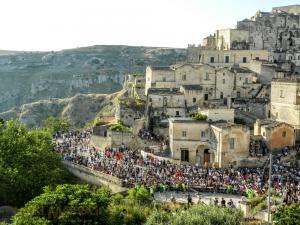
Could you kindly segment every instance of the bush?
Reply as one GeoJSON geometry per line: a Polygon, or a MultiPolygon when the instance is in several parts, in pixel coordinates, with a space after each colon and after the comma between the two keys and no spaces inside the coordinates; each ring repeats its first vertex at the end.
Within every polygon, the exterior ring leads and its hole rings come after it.
{"type": "Polygon", "coordinates": [[[276,221],[276,225],[299,225],[300,223],[300,204],[293,204],[289,206],[283,206],[278,209],[274,215],[273,220],[276,221]]]}
{"type": "Polygon", "coordinates": [[[170,225],[181,225],[185,224],[194,225],[224,225],[240,225],[243,218],[243,212],[237,209],[220,208],[211,206],[200,205],[196,205],[186,211],[182,210],[177,212],[176,216],[169,217],[163,213],[158,212],[150,216],[145,225],[159,225],[163,224],[170,225]]]}
{"type": "Polygon", "coordinates": [[[109,189],[102,188],[94,190],[90,185],[60,185],[53,189],[48,187],[44,189],[44,193],[30,201],[28,204],[17,213],[13,219],[13,224],[19,225],[38,224],[87,224],[87,220],[91,224],[101,224],[106,225],[109,218],[108,211],[111,195],[109,189]]]}
{"type": "Polygon", "coordinates": [[[200,113],[193,113],[192,115],[191,113],[191,118],[195,120],[203,120],[203,121],[207,119],[207,116],[200,113]]]}
{"type": "Polygon", "coordinates": [[[113,125],[109,128],[111,131],[124,132],[130,132],[131,130],[131,129],[125,126],[121,123],[120,123],[113,125]]]}

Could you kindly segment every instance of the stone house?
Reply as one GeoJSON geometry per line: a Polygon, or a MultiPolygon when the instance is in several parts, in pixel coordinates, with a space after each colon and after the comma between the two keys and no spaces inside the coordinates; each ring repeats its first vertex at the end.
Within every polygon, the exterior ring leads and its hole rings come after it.
{"type": "Polygon", "coordinates": [[[266,119],[267,120],[257,120],[254,126],[254,136],[264,141],[269,149],[281,149],[287,146],[293,146],[295,143],[295,134],[293,126],[289,124],[282,122],[278,122],[274,120],[270,120],[266,119]]]}
{"type": "Polygon", "coordinates": [[[146,78],[145,91],[145,95],[147,96],[149,87],[150,88],[174,88],[176,87],[175,78],[175,72],[173,68],[169,67],[160,67],[148,66],[146,69],[146,78]]]}
{"type": "Polygon", "coordinates": [[[211,125],[212,135],[211,134],[212,146],[212,153],[215,157],[215,161],[218,167],[226,167],[230,165],[235,165],[239,164],[239,161],[246,159],[249,155],[250,134],[250,130],[248,126],[226,122],[228,123],[216,123],[211,125]]]}
{"type": "Polygon", "coordinates": [[[296,131],[296,141],[298,142],[300,139],[300,78],[296,77],[289,77],[291,78],[277,79],[273,79],[271,86],[271,119],[275,120],[279,122],[283,122],[292,125],[296,131]]]}
{"type": "Polygon", "coordinates": [[[155,88],[150,88],[148,91],[147,99],[146,114],[146,118],[147,116],[149,122],[150,118],[158,122],[164,119],[171,117],[184,117],[186,114],[186,108],[184,94],[177,89],[155,88]]]}
{"type": "Polygon", "coordinates": [[[203,104],[204,95],[203,87],[199,85],[184,85],[180,86],[180,92],[182,92],[184,94],[185,102],[186,107],[189,108],[195,106],[197,106],[203,104]]]}
{"type": "Polygon", "coordinates": [[[192,164],[197,164],[201,166],[210,166],[225,167],[236,164],[239,160],[247,158],[249,154],[250,131],[248,127],[228,122],[214,122],[200,121],[189,118],[169,118],[169,132],[170,142],[171,158],[185,162],[188,162],[192,164]]]}

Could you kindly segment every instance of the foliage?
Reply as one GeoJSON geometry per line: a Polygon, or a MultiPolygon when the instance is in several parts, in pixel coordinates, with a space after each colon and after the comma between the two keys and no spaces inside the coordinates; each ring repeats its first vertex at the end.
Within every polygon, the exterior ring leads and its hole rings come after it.
{"type": "Polygon", "coordinates": [[[145,224],[146,225],[163,225],[168,224],[168,223],[171,219],[171,214],[161,209],[157,210],[155,210],[148,218],[145,224]]]}
{"type": "Polygon", "coordinates": [[[151,214],[152,210],[148,205],[141,204],[141,203],[134,200],[130,200],[126,198],[127,199],[123,199],[118,203],[120,204],[111,204],[110,209],[110,215],[109,224],[112,225],[124,225],[122,224],[131,225],[141,225],[145,223],[147,219],[147,217],[151,214]],[[120,213],[124,212],[125,216],[123,221],[120,217],[120,213]]]}
{"type": "Polygon", "coordinates": [[[13,219],[13,224],[19,225],[36,224],[104,224],[108,224],[108,217],[109,219],[108,208],[110,201],[111,194],[108,189],[102,188],[94,190],[88,185],[58,185],[54,190],[48,187],[44,189],[44,193],[30,201],[26,206],[19,211],[13,219]]]}
{"type": "Polygon", "coordinates": [[[273,220],[277,222],[275,223],[278,225],[296,225],[300,224],[300,204],[293,204],[289,206],[283,206],[278,209],[274,215],[273,220]]]}
{"type": "Polygon", "coordinates": [[[169,225],[180,225],[184,224],[195,225],[217,225],[215,224],[222,225],[240,225],[243,217],[243,215],[241,211],[237,209],[221,208],[211,206],[201,205],[197,205],[185,211],[183,210],[177,212],[175,216],[169,218],[165,213],[159,212],[155,212],[155,214],[149,217],[148,222],[147,220],[146,225],[160,225],[164,224],[169,225]],[[169,219],[169,222],[165,221],[169,219]]]}
{"type": "Polygon", "coordinates": [[[4,124],[5,122],[5,120],[4,119],[0,117],[0,124],[4,124]]]}
{"type": "Polygon", "coordinates": [[[135,189],[131,189],[128,191],[128,195],[127,198],[130,199],[135,200],[142,203],[148,203],[150,202],[152,198],[150,192],[143,186],[139,187],[141,188],[135,189]]]}
{"type": "Polygon", "coordinates": [[[19,123],[15,121],[9,121],[4,124],[0,125],[0,205],[4,204],[16,206],[21,206],[26,202],[41,193],[43,187],[51,184],[55,185],[64,181],[66,176],[65,170],[59,155],[52,151],[54,147],[52,143],[51,134],[45,130],[29,130],[19,123]]]}
{"type": "Polygon", "coordinates": [[[64,118],[59,118],[51,116],[50,115],[43,123],[44,127],[50,130],[51,133],[54,134],[57,132],[63,132],[67,131],[72,127],[71,123],[68,119],[64,118]]]}
{"type": "Polygon", "coordinates": [[[191,114],[192,119],[197,120],[206,120],[207,118],[207,116],[200,113],[195,113],[191,114]]]}
{"type": "Polygon", "coordinates": [[[113,125],[109,128],[111,131],[126,132],[130,132],[131,130],[131,129],[127,127],[120,122],[118,123],[113,125]]]}
{"type": "Polygon", "coordinates": [[[145,101],[138,99],[133,99],[127,100],[129,99],[124,99],[120,100],[119,98],[119,103],[122,105],[124,105],[129,108],[144,108],[146,103],[145,102],[145,101]]]}

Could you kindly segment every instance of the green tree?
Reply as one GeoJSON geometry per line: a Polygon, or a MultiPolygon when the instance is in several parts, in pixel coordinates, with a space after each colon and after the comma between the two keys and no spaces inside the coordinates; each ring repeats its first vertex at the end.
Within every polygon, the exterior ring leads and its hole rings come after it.
{"type": "Polygon", "coordinates": [[[5,122],[5,120],[4,119],[0,117],[0,124],[4,124],[5,122]]]}
{"type": "Polygon", "coordinates": [[[103,188],[95,189],[88,185],[58,185],[55,189],[48,187],[44,189],[44,193],[29,202],[17,213],[13,219],[13,224],[17,225],[40,224],[54,225],[55,224],[67,225],[78,224],[99,224],[103,225],[108,224],[109,216],[108,207],[110,203],[111,195],[110,190],[103,188]]]}
{"type": "Polygon", "coordinates": [[[53,134],[57,132],[64,132],[69,130],[72,126],[71,122],[67,119],[65,118],[61,118],[50,116],[43,122],[43,126],[48,129],[53,134]]]}
{"type": "Polygon", "coordinates": [[[41,193],[43,187],[51,184],[55,185],[64,181],[66,174],[64,167],[61,160],[60,156],[53,151],[53,147],[51,136],[46,130],[29,130],[19,123],[14,121],[9,121],[4,124],[0,124],[0,200],[0,204],[6,204],[16,206],[21,206],[26,202],[41,193]]]}
{"type": "Polygon", "coordinates": [[[276,221],[276,225],[299,225],[300,223],[300,204],[293,204],[289,206],[283,206],[278,209],[274,215],[273,220],[276,221]]]}

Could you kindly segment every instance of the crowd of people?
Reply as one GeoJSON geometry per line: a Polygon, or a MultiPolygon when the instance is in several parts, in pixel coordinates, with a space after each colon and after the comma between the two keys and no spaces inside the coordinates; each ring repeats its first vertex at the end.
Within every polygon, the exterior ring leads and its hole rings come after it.
{"type": "MultiPolygon", "coordinates": [[[[71,132],[64,134],[59,134],[55,136],[57,145],[56,150],[62,155],[63,159],[117,177],[123,181],[124,186],[129,187],[133,187],[136,185],[142,185],[152,190],[160,191],[171,190],[186,190],[191,187],[198,190],[215,192],[232,193],[246,195],[265,194],[268,190],[268,161],[264,167],[260,168],[203,168],[198,166],[186,165],[179,165],[152,157],[141,155],[139,151],[134,151],[128,148],[124,145],[118,148],[107,148],[103,151],[98,151],[89,145],[91,134],[90,129],[82,132],[71,132]]],[[[272,178],[272,186],[274,191],[283,198],[286,204],[293,202],[300,202],[300,172],[299,168],[282,163],[282,158],[289,154],[286,148],[282,154],[273,157],[272,178]]]]}
{"type": "Polygon", "coordinates": [[[146,140],[153,143],[159,143],[163,145],[168,144],[168,140],[163,137],[162,135],[158,135],[147,129],[143,128],[139,130],[138,135],[142,140],[146,140]]]}

